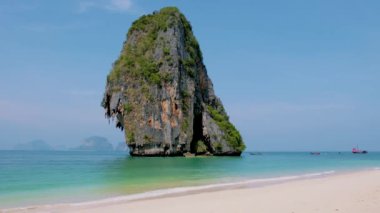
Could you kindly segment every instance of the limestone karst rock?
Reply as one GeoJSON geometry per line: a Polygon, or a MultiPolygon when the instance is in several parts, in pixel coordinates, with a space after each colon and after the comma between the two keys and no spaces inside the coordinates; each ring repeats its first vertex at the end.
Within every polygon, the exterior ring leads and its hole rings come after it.
{"type": "Polygon", "coordinates": [[[134,22],[129,30],[120,55],[114,63],[111,71],[107,78],[107,83],[102,105],[106,111],[106,116],[116,120],[116,126],[124,131],[131,155],[142,156],[175,156],[190,152],[196,154],[229,155],[240,155],[245,148],[241,135],[231,123],[219,98],[215,95],[212,82],[208,76],[199,45],[193,34],[191,25],[177,8],[168,7],[149,15],[144,15],[134,22]]]}

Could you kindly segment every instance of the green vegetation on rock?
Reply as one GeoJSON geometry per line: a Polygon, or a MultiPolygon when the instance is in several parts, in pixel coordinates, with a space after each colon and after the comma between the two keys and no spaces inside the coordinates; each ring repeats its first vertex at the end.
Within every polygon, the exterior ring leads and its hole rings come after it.
{"type": "Polygon", "coordinates": [[[215,142],[214,145],[215,150],[219,152],[222,151],[222,144],[219,142],[215,142]]]}
{"type": "Polygon", "coordinates": [[[127,136],[128,144],[134,143],[135,141],[135,137],[133,132],[127,132],[127,136]]]}
{"type": "Polygon", "coordinates": [[[148,135],[144,135],[144,142],[147,143],[151,143],[152,141],[152,137],[148,135]]]}
{"type": "Polygon", "coordinates": [[[112,85],[116,85],[126,73],[131,77],[138,79],[150,85],[156,85],[160,86],[164,83],[171,82],[171,77],[166,73],[161,73],[159,69],[162,64],[162,61],[156,61],[153,56],[154,52],[153,51],[156,45],[163,45],[162,50],[166,60],[171,67],[173,65],[173,61],[170,55],[170,49],[163,44],[162,43],[163,38],[159,36],[159,32],[165,32],[179,22],[183,27],[185,35],[185,48],[188,54],[183,62],[184,68],[189,76],[193,78],[195,77],[196,73],[195,69],[196,63],[202,60],[202,54],[197,41],[193,34],[191,25],[177,8],[173,7],[166,7],[155,13],[148,15],[144,15],[134,22],[128,32],[128,37],[131,37],[134,32],[139,32],[140,36],[136,37],[137,41],[133,43],[126,42],[119,58],[114,62],[112,70],[108,76],[107,81],[112,85]],[[156,42],[158,38],[160,38],[161,42],[156,42]]]}
{"type": "MultiPolygon", "coordinates": [[[[175,19],[170,17],[180,14],[177,8],[170,7],[162,9],[159,13],[149,15],[145,15],[133,23],[128,33],[128,37],[132,36],[132,32],[138,31],[140,35],[135,43],[125,43],[123,50],[119,58],[115,62],[112,70],[107,79],[109,83],[114,84],[126,73],[131,77],[142,80],[151,85],[156,85],[160,86],[162,82],[166,82],[170,79],[167,74],[161,74],[159,71],[159,67],[160,63],[153,58],[153,51],[160,31],[165,31],[174,24],[175,19]]],[[[171,61],[170,52],[169,48],[165,47],[163,49],[168,61],[171,61]]]]}
{"type": "Polygon", "coordinates": [[[184,119],[183,123],[181,127],[181,130],[184,132],[186,132],[189,127],[189,123],[188,119],[184,119]]]}
{"type": "Polygon", "coordinates": [[[174,25],[174,23],[172,22],[167,22],[171,15],[172,16],[176,14],[180,14],[180,11],[175,7],[165,7],[158,12],[152,13],[154,14],[144,15],[134,22],[128,32],[128,36],[134,31],[152,31],[152,27],[155,31],[161,30],[165,31],[170,27],[174,25]]]}
{"type": "Polygon", "coordinates": [[[229,118],[224,111],[223,107],[222,106],[218,106],[219,109],[216,109],[211,106],[208,106],[208,110],[211,116],[217,124],[221,130],[225,133],[224,138],[232,148],[242,152],[245,148],[242,138],[239,132],[235,127],[229,120],[229,118]]]}
{"type": "Polygon", "coordinates": [[[195,77],[195,70],[194,72],[195,65],[195,61],[194,59],[190,57],[190,58],[187,59],[183,61],[183,65],[188,75],[193,78],[195,77]]]}
{"type": "Polygon", "coordinates": [[[196,153],[203,154],[201,153],[206,153],[207,151],[207,147],[204,143],[204,142],[200,140],[196,142],[196,153]]]}
{"type": "Polygon", "coordinates": [[[128,114],[133,110],[133,106],[129,103],[125,103],[127,104],[124,104],[124,112],[128,114]]]}
{"type": "Polygon", "coordinates": [[[181,99],[183,111],[186,112],[184,113],[188,112],[189,108],[190,108],[189,103],[189,98],[191,97],[190,93],[185,90],[182,90],[181,93],[181,99]]]}
{"type": "Polygon", "coordinates": [[[166,56],[170,55],[170,49],[168,47],[164,47],[163,50],[164,55],[166,56]]]}

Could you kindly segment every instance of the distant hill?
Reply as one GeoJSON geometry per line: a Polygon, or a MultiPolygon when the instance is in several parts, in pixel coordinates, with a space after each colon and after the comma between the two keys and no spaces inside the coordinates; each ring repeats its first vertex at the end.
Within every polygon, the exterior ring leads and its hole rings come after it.
{"type": "Polygon", "coordinates": [[[60,151],[69,151],[70,149],[68,146],[64,145],[57,145],[53,147],[55,149],[53,150],[60,151]]]}
{"type": "Polygon", "coordinates": [[[80,145],[72,150],[87,151],[113,151],[113,146],[106,138],[98,136],[94,136],[86,138],[82,141],[81,145],[80,145]]]}
{"type": "Polygon", "coordinates": [[[48,144],[45,141],[41,140],[34,140],[29,142],[23,143],[21,143],[14,146],[14,150],[18,150],[35,151],[44,151],[53,150],[53,148],[48,144]]]}

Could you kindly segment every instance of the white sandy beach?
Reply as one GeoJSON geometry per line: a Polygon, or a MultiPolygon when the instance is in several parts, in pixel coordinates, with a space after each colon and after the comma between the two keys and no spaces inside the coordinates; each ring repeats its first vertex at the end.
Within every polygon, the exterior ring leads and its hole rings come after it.
{"type": "Polygon", "coordinates": [[[380,212],[380,170],[373,170],[331,175],[321,177],[291,181],[258,187],[235,189],[229,189],[168,197],[164,197],[127,202],[123,201],[98,204],[94,203],[86,205],[76,206],[66,204],[34,207],[33,208],[4,211],[7,212],[92,212],[98,213],[111,212],[163,212],[167,213],[174,212],[236,212],[258,212],[263,213],[267,212],[296,213],[318,212],[371,213],[376,213],[380,212]]]}

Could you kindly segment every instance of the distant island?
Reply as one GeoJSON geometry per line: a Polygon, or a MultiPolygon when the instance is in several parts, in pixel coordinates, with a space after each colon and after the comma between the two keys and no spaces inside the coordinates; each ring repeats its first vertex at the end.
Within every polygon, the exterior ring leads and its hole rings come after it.
{"type": "Polygon", "coordinates": [[[108,118],[116,118],[116,127],[125,131],[125,136],[131,155],[138,156],[181,156],[185,154],[194,155],[226,155],[239,156],[246,147],[239,132],[230,121],[221,101],[214,93],[212,81],[208,76],[199,45],[192,31],[191,25],[182,13],[176,7],[167,7],[148,15],[144,15],[134,22],[129,30],[120,55],[107,78],[106,89],[102,103],[108,118]]]}
{"type": "Polygon", "coordinates": [[[106,138],[98,136],[92,136],[83,140],[81,144],[77,147],[76,147],[71,150],[80,151],[112,151],[114,150],[113,146],[106,138]]]}
{"type": "Polygon", "coordinates": [[[20,143],[14,146],[13,149],[15,150],[32,151],[50,151],[54,149],[47,143],[43,140],[34,140],[24,143],[20,143]]]}
{"type": "Polygon", "coordinates": [[[125,142],[120,142],[115,144],[115,146],[110,142],[109,142],[107,138],[99,136],[91,136],[81,140],[80,144],[72,147],[60,146],[52,146],[44,140],[33,140],[28,142],[16,144],[11,150],[26,151],[92,151],[101,152],[120,151],[124,152],[128,150],[128,148],[125,142]]]}

